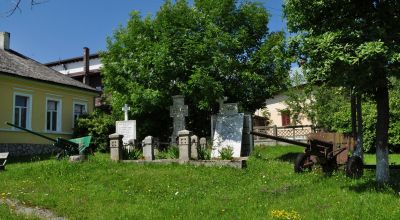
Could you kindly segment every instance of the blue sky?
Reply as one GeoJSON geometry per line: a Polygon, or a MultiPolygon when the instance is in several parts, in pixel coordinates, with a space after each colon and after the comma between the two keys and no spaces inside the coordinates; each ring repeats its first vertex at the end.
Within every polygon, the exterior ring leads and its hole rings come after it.
{"type": "MultiPolygon", "coordinates": [[[[134,10],[140,11],[142,15],[155,14],[165,0],[56,0],[41,0],[46,2],[31,8],[29,4],[30,0],[22,0],[21,5],[21,12],[17,11],[10,17],[4,17],[5,13],[11,6],[6,4],[15,0],[1,0],[0,7],[0,31],[6,31],[11,33],[11,48],[14,50],[43,63],[65,59],[82,55],[82,48],[86,46],[90,48],[91,53],[106,49],[106,36],[112,36],[114,30],[120,25],[125,25],[129,17],[129,13],[134,10]]],[[[271,20],[269,26],[271,31],[281,30],[285,29],[285,25],[282,19],[282,8],[283,0],[259,0],[269,11],[271,15],[271,20]]]]}

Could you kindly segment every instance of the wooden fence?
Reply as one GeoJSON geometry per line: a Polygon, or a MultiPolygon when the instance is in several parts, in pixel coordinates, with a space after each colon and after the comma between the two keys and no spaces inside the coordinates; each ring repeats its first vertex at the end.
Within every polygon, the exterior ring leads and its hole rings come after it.
{"type": "MultiPolygon", "coordinates": [[[[298,141],[303,142],[307,142],[307,136],[308,134],[318,132],[318,129],[311,125],[301,125],[299,126],[287,126],[283,127],[271,126],[255,126],[253,127],[253,131],[265,133],[269,135],[276,136],[284,138],[298,141]]],[[[254,143],[255,145],[260,144],[272,145],[279,144],[286,144],[284,143],[280,143],[274,140],[273,140],[266,138],[257,136],[253,136],[254,138],[254,143]]]]}

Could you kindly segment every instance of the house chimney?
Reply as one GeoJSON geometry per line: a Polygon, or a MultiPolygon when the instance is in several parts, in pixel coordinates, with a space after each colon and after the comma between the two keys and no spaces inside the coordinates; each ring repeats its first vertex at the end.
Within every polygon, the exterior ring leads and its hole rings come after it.
{"type": "Polygon", "coordinates": [[[89,85],[89,48],[85,47],[83,49],[83,58],[84,68],[84,72],[83,83],[87,85],[89,85]]]}
{"type": "Polygon", "coordinates": [[[10,48],[10,33],[6,32],[0,32],[0,49],[5,50],[11,49],[10,48]]]}

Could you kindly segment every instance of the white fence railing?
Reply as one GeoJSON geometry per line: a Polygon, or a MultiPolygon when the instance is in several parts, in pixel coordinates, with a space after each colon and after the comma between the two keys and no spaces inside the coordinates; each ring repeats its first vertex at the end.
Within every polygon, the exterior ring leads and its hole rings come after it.
{"type": "MultiPolygon", "coordinates": [[[[318,132],[318,129],[311,125],[302,125],[298,126],[287,126],[283,127],[271,126],[255,126],[253,127],[253,131],[265,133],[272,136],[276,136],[284,138],[298,141],[302,142],[306,142],[307,140],[307,136],[308,134],[318,132]]],[[[263,144],[270,145],[281,144],[285,144],[283,143],[278,143],[277,141],[266,138],[253,135],[254,140],[254,144],[263,144]]]]}

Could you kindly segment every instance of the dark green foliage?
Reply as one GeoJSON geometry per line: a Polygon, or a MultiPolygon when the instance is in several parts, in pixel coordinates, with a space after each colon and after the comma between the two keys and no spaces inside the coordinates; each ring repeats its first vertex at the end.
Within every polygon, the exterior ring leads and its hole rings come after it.
{"type": "Polygon", "coordinates": [[[320,1],[285,0],[284,11],[287,18],[289,30],[296,33],[290,44],[297,59],[300,59],[308,81],[314,83],[324,83],[334,86],[344,87],[352,90],[359,95],[367,96],[375,99],[377,105],[376,144],[377,155],[379,155],[376,173],[376,180],[381,183],[389,182],[388,156],[389,106],[389,97],[388,93],[389,77],[399,77],[400,69],[400,25],[400,2],[396,0],[375,1],[371,0],[345,1],[319,0],[320,1]]]}
{"type": "Polygon", "coordinates": [[[306,70],[306,76],[309,81],[318,82],[322,81],[337,86],[354,86],[358,92],[369,92],[374,93],[376,88],[386,82],[381,78],[392,75],[399,76],[400,48],[400,39],[398,35],[400,28],[397,24],[400,22],[400,3],[394,0],[378,1],[379,6],[374,6],[373,1],[334,1],[326,0],[318,1],[286,0],[285,5],[285,14],[287,18],[289,30],[298,34],[290,41],[297,54],[297,58],[302,58],[303,66],[306,70]]]}
{"type": "Polygon", "coordinates": [[[179,148],[176,146],[170,146],[170,148],[168,150],[168,158],[172,159],[176,159],[179,158],[179,148]]]}
{"type": "Polygon", "coordinates": [[[263,106],[266,99],[284,87],[290,63],[286,60],[285,39],[284,33],[269,33],[267,27],[269,14],[261,4],[248,1],[220,0],[195,0],[192,8],[185,0],[166,1],[155,16],[141,17],[138,12],[133,12],[126,26],[118,29],[107,41],[107,51],[101,55],[104,66],[102,73],[106,91],[112,97],[111,104],[116,114],[122,115],[121,108],[127,102],[131,107],[130,118],[135,118],[140,125],[137,130],[139,139],[147,135],[156,136],[163,140],[170,134],[171,122],[169,107],[172,103],[171,96],[181,94],[185,96],[185,101],[189,106],[188,128],[202,136],[209,136],[209,115],[217,110],[216,99],[226,95],[230,102],[239,102],[243,109],[251,112],[263,106]]]}
{"type": "Polygon", "coordinates": [[[165,150],[161,151],[160,150],[156,156],[157,159],[178,159],[179,157],[179,148],[176,146],[171,146],[165,150]]]}
{"type": "Polygon", "coordinates": [[[392,146],[391,149],[395,152],[399,152],[400,150],[400,80],[391,79],[391,87],[389,96],[390,112],[389,136],[389,144],[393,145],[392,146]]]}
{"type": "Polygon", "coordinates": [[[129,160],[138,160],[143,158],[143,154],[142,150],[137,148],[135,148],[131,149],[129,152],[126,150],[124,150],[124,155],[125,153],[124,158],[125,158],[129,160]]]}
{"type": "Polygon", "coordinates": [[[115,133],[115,123],[116,119],[111,115],[105,113],[99,110],[96,110],[90,114],[86,115],[82,115],[75,123],[74,134],[75,137],[80,137],[90,135],[92,136],[91,145],[94,150],[98,150],[102,152],[109,151],[109,141],[108,136],[113,133],[115,133]]]}
{"type": "MultiPolygon", "coordinates": [[[[287,93],[288,97],[287,101],[290,112],[294,112],[291,108],[299,109],[300,114],[304,115],[311,120],[318,126],[330,131],[345,133],[351,133],[351,120],[349,91],[345,89],[334,88],[327,86],[311,86],[307,85],[301,89],[295,88],[287,93]]],[[[393,152],[398,152],[400,147],[400,81],[393,78],[391,80],[391,88],[389,92],[390,104],[389,150],[393,152]]],[[[377,119],[376,105],[373,99],[364,97],[362,104],[363,124],[363,136],[364,142],[363,146],[365,152],[375,152],[375,146],[376,134],[375,134],[377,119]]]]}
{"type": "Polygon", "coordinates": [[[209,147],[204,148],[198,147],[197,152],[198,152],[198,156],[199,160],[210,160],[211,158],[211,153],[212,149],[209,147]]]}

